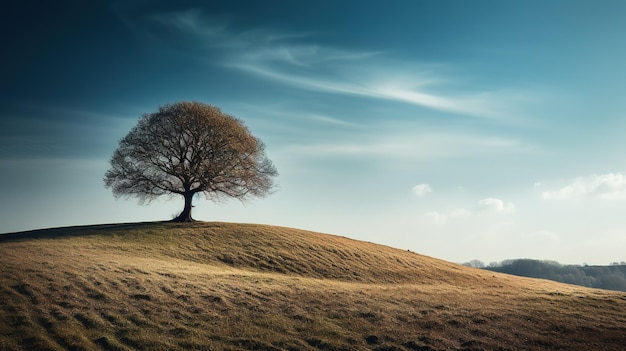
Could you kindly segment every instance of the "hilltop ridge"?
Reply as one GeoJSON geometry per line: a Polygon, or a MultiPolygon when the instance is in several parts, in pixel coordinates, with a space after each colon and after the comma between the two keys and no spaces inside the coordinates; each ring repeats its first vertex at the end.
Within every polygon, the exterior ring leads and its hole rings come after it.
{"type": "Polygon", "coordinates": [[[186,349],[197,350],[499,350],[592,349],[619,350],[626,342],[626,294],[589,289],[540,280],[516,277],[467,267],[406,251],[338,236],[276,226],[213,222],[183,223],[156,222],[146,223],[59,228],[4,235],[0,237],[0,296],[5,303],[0,310],[0,348],[8,350],[44,349],[109,350],[149,349],[154,350],[186,349]]]}
{"type": "Polygon", "coordinates": [[[435,281],[440,282],[448,280],[457,282],[467,276],[483,275],[488,278],[494,276],[475,270],[469,270],[462,266],[411,252],[339,236],[277,226],[215,222],[174,223],[169,222],[146,223],[59,228],[10,234],[0,241],[22,241],[32,239],[54,239],[59,247],[66,243],[85,243],[105,249],[122,250],[137,257],[173,259],[214,266],[227,266],[244,270],[281,273],[313,278],[360,282],[401,283],[435,281]]]}

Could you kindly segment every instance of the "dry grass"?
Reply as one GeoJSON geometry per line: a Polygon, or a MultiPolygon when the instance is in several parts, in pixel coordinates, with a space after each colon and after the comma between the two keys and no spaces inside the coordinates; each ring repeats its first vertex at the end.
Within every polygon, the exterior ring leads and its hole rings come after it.
{"type": "Polygon", "coordinates": [[[409,252],[340,237],[270,226],[219,223],[147,223],[137,224],[64,228],[5,236],[0,241],[0,350],[173,350],[547,350],[623,350],[626,343],[626,294],[582,288],[545,281],[514,277],[465,267],[409,252]]]}

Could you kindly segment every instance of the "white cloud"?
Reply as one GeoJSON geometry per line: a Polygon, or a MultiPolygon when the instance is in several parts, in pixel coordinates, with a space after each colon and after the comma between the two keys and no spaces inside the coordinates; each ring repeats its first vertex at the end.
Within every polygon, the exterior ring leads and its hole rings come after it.
{"type": "MultiPolygon", "coordinates": [[[[494,198],[486,198],[481,200],[475,205],[473,209],[459,208],[454,209],[443,212],[435,211],[430,211],[423,214],[423,218],[427,219],[430,223],[438,225],[458,224],[463,223],[475,223],[473,224],[483,222],[486,218],[488,223],[492,223],[492,219],[484,216],[488,214],[503,215],[515,213],[515,205],[510,202],[504,202],[503,200],[494,198]]],[[[501,222],[504,223],[514,223],[512,222],[501,222]]]]}
{"type": "Polygon", "coordinates": [[[333,117],[317,114],[305,114],[301,117],[314,121],[325,124],[329,124],[334,126],[353,127],[358,127],[357,124],[340,119],[333,117]]]}
{"type": "Polygon", "coordinates": [[[626,177],[620,173],[607,173],[609,174],[595,175],[596,174],[586,177],[579,177],[575,179],[569,184],[556,191],[547,191],[542,193],[542,198],[546,199],[563,200],[567,200],[588,198],[611,199],[626,199],[626,177]]]}
{"type": "MultiPolygon", "coordinates": [[[[501,119],[510,117],[519,105],[535,99],[535,94],[526,91],[458,89],[459,83],[468,84],[452,77],[446,71],[449,65],[438,63],[423,64],[395,59],[382,52],[339,49],[330,46],[311,44],[312,35],[299,33],[280,33],[266,29],[236,30],[222,18],[214,18],[198,10],[185,11],[152,15],[148,22],[144,23],[146,33],[151,37],[160,37],[177,45],[188,45],[189,49],[203,55],[203,51],[220,49],[220,59],[223,65],[259,76],[266,79],[304,89],[328,93],[358,96],[405,103],[440,111],[470,116],[501,119]],[[163,37],[158,28],[150,29],[154,25],[171,29],[175,37],[163,37]],[[307,38],[307,44],[296,39],[307,38]]],[[[125,19],[125,23],[136,29],[136,25],[125,19]]]]}
{"type": "Polygon", "coordinates": [[[434,224],[438,225],[442,225],[446,224],[446,215],[440,213],[436,211],[430,211],[426,213],[423,216],[434,224]]]}
{"type": "Polygon", "coordinates": [[[418,197],[422,197],[433,191],[432,187],[428,184],[418,184],[412,188],[413,193],[418,197]]]}
{"type": "Polygon", "coordinates": [[[515,212],[515,208],[514,204],[509,202],[507,203],[500,199],[494,198],[485,198],[478,202],[476,207],[478,212],[482,212],[483,213],[488,212],[500,214],[507,214],[515,212]]]}
{"type": "MultiPolygon", "coordinates": [[[[341,60],[353,59],[352,65],[361,66],[360,69],[349,69],[342,64],[331,65],[337,58],[330,59],[322,65],[307,66],[301,63],[296,64],[293,59],[282,58],[278,61],[267,62],[268,56],[264,56],[265,60],[251,60],[251,55],[242,60],[228,61],[227,66],[239,69],[272,80],[304,89],[322,92],[358,96],[384,100],[401,102],[440,111],[476,117],[495,118],[510,118],[513,112],[510,106],[518,105],[520,101],[533,100],[528,93],[497,91],[488,92],[442,93],[428,92],[425,87],[433,83],[430,76],[423,76],[407,63],[392,61],[370,55],[354,55],[345,55],[341,60]],[[407,87],[403,82],[380,77],[396,75],[388,68],[395,66],[394,70],[403,70],[411,74],[410,79],[418,83],[413,87],[407,87]],[[285,67],[284,63],[291,63],[291,67],[285,67]],[[297,69],[299,65],[307,69],[297,69]]],[[[445,79],[441,78],[440,81],[451,81],[451,78],[445,79]]],[[[280,56],[273,56],[278,60],[280,56]]]]}
{"type": "Polygon", "coordinates": [[[408,135],[401,131],[394,130],[387,132],[378,131],[379,135],[368,133],[352,135],[344,140],[318,140],[308,144],[299,143],[286,147],[289,154],[319,157],[331,157],[354,156],[397,158],[416,160],[449,158],[456,157],[487,157],[504,153],[524,153],[533,152],[533,148],[516,140],[503,138],[460,133],[438,132],[413,133],[408,135]]]}

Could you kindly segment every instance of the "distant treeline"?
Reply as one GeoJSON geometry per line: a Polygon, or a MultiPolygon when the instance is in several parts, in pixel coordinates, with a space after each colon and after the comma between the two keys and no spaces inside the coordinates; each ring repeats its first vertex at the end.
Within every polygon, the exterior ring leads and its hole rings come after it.
{"type": "Polygon", "coordinates": [[[512,260],[506,260],[499,263],[492,263],[486,266],[476,259],[465,264],[466,265],[486,269],[492,271],[526,277],[546,279],[571,284],[594,288],[611,290],[626,291],[626,262],[616,262],[609,266],[569,265],[563,265],[557,262],[552,261],[525,259],[516,259],[512,260]]]}

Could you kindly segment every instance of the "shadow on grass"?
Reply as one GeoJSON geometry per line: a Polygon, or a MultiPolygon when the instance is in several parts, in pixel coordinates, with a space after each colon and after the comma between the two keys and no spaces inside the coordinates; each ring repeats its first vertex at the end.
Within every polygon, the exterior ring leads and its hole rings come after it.
{"type": "Polygon", "coordinates": [[[157,225],[171,224],[171,221],[156,221],[152,222],[121,223],[113,224],[89,225],[63,227],[33,230],[20,232],[0,234],[0,243],[4,242],[17,241],[36,239],[45,239],[78,236],[86,236],[100,234],[105,234],[108,232],[114,233],[115,232],[135,229],[157,225]]]}

